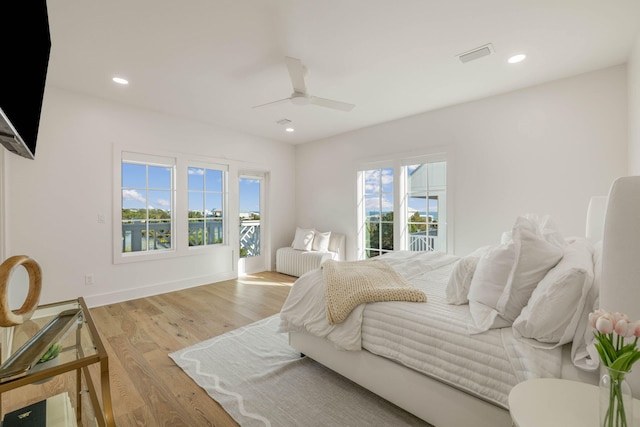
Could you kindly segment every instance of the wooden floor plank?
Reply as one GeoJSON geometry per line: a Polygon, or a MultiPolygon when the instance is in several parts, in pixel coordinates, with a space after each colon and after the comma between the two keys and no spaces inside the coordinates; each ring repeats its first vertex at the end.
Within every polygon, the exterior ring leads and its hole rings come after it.
{"type": "MultiPolygon", "coordinates": [[[[296,278],[273,272],[264,272],[231,280],[125,302],[92,308],[91,313],[109,356],[111,392],[117,427],[164,426],[201,426],[236,427],[234,420],[167,356],[172,352],[278,313],[296,278]]],[[[58,376],[44,385],[31,385],[3,394],[3,412],[13,410],[66,390],[75,390],[75,375],[58,376]]]]}

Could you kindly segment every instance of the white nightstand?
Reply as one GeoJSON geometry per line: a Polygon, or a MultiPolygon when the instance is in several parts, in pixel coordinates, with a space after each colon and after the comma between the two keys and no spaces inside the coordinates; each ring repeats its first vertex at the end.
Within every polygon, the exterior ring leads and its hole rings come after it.
{"type": "MultiPolygon", "coordinates": [[[[530,380],[520,383],[513,388],[508,397],[511,416],[515,427],[591,427],[598,427],[599,421],[599,388],[594,385],[568,380],[543,378],[530,380]]],[[[640,400],[634,398],[634,426],[640,427],[640,400]]]]}

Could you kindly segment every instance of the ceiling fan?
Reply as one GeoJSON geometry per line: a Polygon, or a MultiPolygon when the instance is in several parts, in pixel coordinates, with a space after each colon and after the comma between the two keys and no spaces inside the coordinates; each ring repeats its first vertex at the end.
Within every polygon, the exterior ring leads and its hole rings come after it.
{"type": "Polygon", "coordinates": [[[285,57],[286,62],[293,88],[293,92],[290,97],[252,107],[257,108],[265,106],[288,101],[295,105],[303,106],[311,104],[344,111],[351,111],[355,105],[339,101],[319,97],[311,95],[307,92],[306,84],[304,79],[307,71],[307,69],[302,63],[300,59],[289,57],[285,57]]]}

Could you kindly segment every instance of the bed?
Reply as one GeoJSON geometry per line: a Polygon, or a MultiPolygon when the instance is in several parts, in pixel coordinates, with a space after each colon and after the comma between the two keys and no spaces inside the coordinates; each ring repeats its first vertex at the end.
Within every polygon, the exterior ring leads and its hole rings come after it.
{"type": "MultiPolygon", "coordinates": [[[[426,303],[403,301],[378,301],[359,304],[341,322],[329,323],[325,278],[327,273],[320,269],[308,272],[297,280],[280,313],[280,330],[289,334],[290,344],[297,350],[437,427],[469,425],[480,426],[512,426],[508,408],[508,393],[514,385],[529,378],[548,377],[566,378],[596,384],[598,379],[598,359],[590,346],[592,333],[587,327],[587,313],[598,307],[603,267],[612,263],[621,233],[610,225],[613,216],[604,212],[617,211],[616,224],[640,220],[635,213],[637,206],[627,206],[623,203],[629,196],[620,194],[616,197],[596,197],[589,204],[586,236],[564,238],[548,218],[529,215],[518,217],[512,229],[503,235],[501,244],[480,248],[473,253],[462,257],[436,252],[421,253],[400,251],[378,258],[413,288],[423,291],[427,297],[426,303]],[[516,264],[529,264],[528,268],[512,266],[503,288],[512,288],[505,304],[504,289],[493,305],[485,299],[492,291],[477,284],[487,277],[487,263],[508,245],[517,246],[516,264]],[[543,239],[554,254],[538,257],[543,239]],[[536,243],[523,243],[524,229],[536,235],[528,238],[536,243]],[[573,310],[558,310],[562,306],[572,306],[573,310]],[[557,294],[560,288],[573,295],[557,294]]],[[[633,177],[626,191],[640,195],[640,177],[633,177]]],[[[628,184],[628,177],[612,186],[611,195],[623,184],[628,184]]],[[[602,289],[605,295],[617,294],[615,288],[602,289]]]]}

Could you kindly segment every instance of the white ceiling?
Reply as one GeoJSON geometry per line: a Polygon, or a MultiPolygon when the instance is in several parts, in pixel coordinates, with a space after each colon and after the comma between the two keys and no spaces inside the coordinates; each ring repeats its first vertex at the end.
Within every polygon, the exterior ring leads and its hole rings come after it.
{"type": "Polygon", "coordinates": [[[640,0],[199,0],[48,0],[52,45],[47,84],[136,106],[157,110],[280,141],[303,143],[395,119],[613,65],[625,63],[640,25],[640,0]],[[356,104],[350,113],[311,105],[277,104],[256,109],[251,107],[290,96],[292,90],[284,56],[300,58],[308,68],[306,86],[312,95],[356,104]],[[495,54],[462,65],[456,55],[492,42],[495,54]],[[505,62],[510,55],[523,52],[529,57],[515,66],[505,62]],[[284,117],[292,121],[296,131],[289,134],[276,122],[284,117]],[[129,86],[117,86],[110,80],[115,74],[129,79],[129,86]]]}

